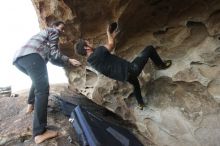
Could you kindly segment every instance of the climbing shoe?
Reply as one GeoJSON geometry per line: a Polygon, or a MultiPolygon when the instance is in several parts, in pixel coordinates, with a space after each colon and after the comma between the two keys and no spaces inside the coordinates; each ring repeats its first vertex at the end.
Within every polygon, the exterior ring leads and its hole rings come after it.
{"type": "Polygon", "coordinates": [[[159,70],[163,70],[169,68],[172,64],[172,60],[164,60],[164,65],[157,66],[158,71],[159,70]]]}
{"type": "Polygon", "coordinates": [[[141,103],[143,104],[138,104],[138,108],[141,110],[143,110],[143,109],[145,106],[145,104],[141,103]]]}

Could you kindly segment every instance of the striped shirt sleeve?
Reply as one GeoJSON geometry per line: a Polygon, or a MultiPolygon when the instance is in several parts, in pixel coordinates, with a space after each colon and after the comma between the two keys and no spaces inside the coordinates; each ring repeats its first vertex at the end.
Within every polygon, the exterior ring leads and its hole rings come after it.
{"type": "Polygon", "coordinates": [[[54,30],[54,29],[51,31],[49,31],[49,35],[48,38],[50,50],[49,59],[53,64],[56,64],[56,62],[60,62],[58,63],[62,62],[62,63],[67,65],[69,63],[68,61],[69,57],[66,56],[61,53],[58,45],[59,41],[59,34],[58,30],[54,30]]]}

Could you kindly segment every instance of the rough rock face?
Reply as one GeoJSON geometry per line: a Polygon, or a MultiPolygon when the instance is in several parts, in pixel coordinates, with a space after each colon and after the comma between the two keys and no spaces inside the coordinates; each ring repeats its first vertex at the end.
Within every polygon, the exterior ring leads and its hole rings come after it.
{"type": "Polygon", "coordinates": [[[220,127],[219,123],[220,115],[219,111],[220,93],[220,0],[169,0],[165,1],[161,0],[113,0],[109,1],[95,0],[56,0],[52,1],[46,0],[32,0],[37,12],[41,26],[44,27],[50,24],[52,20],[61,19],[67,22],[66,33],[61,40],[62,51],[69,56],[76,57],[86,65],[85,60],[75,55],[73,49],[74,42],[80,37],[87,38],[96,45],[103,44],[106,39],[105,32],[107,23],[112,20],[119,21],[120,33],[117,37],[117,44],[114,52],[118,55],[128,60],[132,60],[146,45],[150,45],[156,46],[161,56],[165,59],[172,59],[173,63],[172,67],[166,70],[160,71],[155,70],[151,62],[148,63],[139,78],[141,85],[143,94],[148,105],[143,111],[136,109],[136,100],[132,96],[132,86],[127,83],[118,82],[105,77],[87,67],[87,69],[79,68],[65,69],[69,78],[69,82],[77,88],[90,99],[118,114],[124,119],[129,120],[136,125],[144,136],[150,138],[155,145],[169,145],[173,146],[198,145],[218,145],[220,142],[220,127]]]}

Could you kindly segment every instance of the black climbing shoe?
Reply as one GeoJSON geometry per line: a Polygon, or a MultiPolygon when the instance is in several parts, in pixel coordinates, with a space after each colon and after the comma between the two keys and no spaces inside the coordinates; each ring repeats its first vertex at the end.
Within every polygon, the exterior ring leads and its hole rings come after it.
{"type": "Polygon", "coordinates": [[[172,60],[164,60],[164,64],[166,65],[157,66],[158,71],[159,70],[163,70],[169,68],[172,64],[172,60]]]}
{"type": "Polygon", "coordinates": [[[138,102],[138,107],[140,110],[144,110],[142,109],[146,106],[145,105],[144,103],[140,104],[138,102]]]}

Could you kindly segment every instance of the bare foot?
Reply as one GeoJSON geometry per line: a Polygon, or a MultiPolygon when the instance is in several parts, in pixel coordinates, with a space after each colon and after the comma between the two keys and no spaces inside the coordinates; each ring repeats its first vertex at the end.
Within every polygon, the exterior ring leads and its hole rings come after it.
{"type": "Polygon", "coordinates": [[[58,136],[58,132],[50,130],[47,130],[47,131],[40,135],[35,136],[35,138],[34,139],[36,144],[42,143],[44,141],[48,139],[54,138],[54,137],[58,136]]]}
{"type": "Polygon", "coordinates": [[[26,109],[26,114],[27,114],[31,113],[34,109],[34,105],[32,104],[28,104],[27,111],[26,109]]]}

